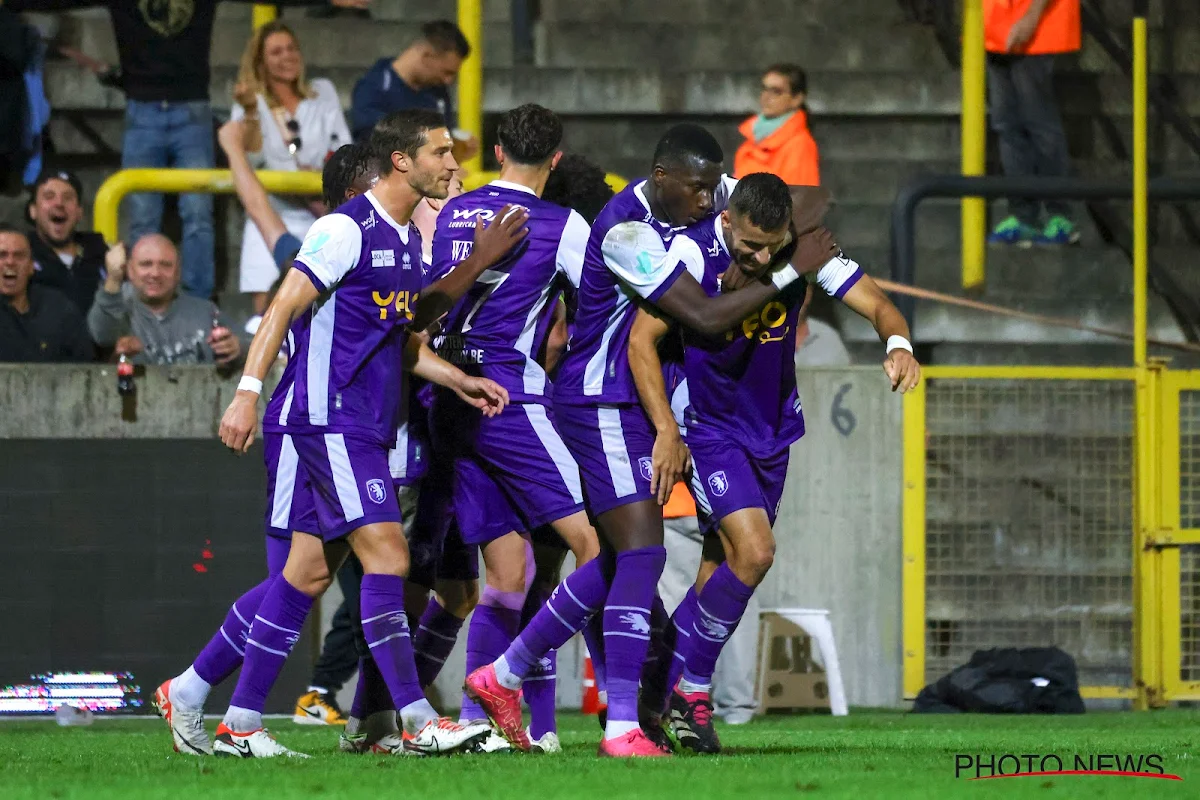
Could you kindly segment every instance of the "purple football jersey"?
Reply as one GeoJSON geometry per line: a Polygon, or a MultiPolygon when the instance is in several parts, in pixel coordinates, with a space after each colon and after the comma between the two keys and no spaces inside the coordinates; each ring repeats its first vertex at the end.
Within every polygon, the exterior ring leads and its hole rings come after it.
{"type": "MultiPolygon", "coordinates": [[[[654,218],[644,190],[645,180],[629,185],[610,200],[594,222],[587,245],[577,299],[575,327],[556,385],[555,401],[572,404],[637,404],[638,396],[629,367],[627,354],[629,335],[637,309],[636,296],[654,304],[688,268],[683,262],[667,256],[669,243],[683,229],[654,218]]],[[[735,182],[723,177],[716,193],[714,213],[724,209],[735,182]]]]}
{"type": "Polygon", "coordinates": [[[370,192],[352,199],[311,226],[293,266],[304,273],[322,294],[309,310],[294,322],[287,337],[288,365],[266,408],[263,430],[284,433],[347,433],[366,437],[390,447],[395,444],[403,395],[402,359],[406,328],[422,286],[421,241],[415,226],[396,224],[370,192]]]}
{"type": "Polygon", "coordinates": [[[522,206],[529,211],[528,234],[506,257],[485,271],[449,314],[434,345],[439,355],[470,373],[490,378],[506,388],[513,402],[548,402],[549,381],[537,357],[553,317],[553,299],[561,287],[560,279],[577,286],[589,232],[587,222],[576,212],[541,199],[525,186],[502,181],[496,181],[452,199],[439,212],[433,243],[431,279],[440,279],[472,253],[476,220],[490,223],[508,203],[522,206]]]}
{"type": "MultiPolygon", "coordinates": [[[[756,312],[746,317],[740,326],[719,337],[707,337],[687,329],[683,330],[688,401],[683,417],[689,441],[732,437],[755,457],[764,458],[787,447],[804,434],[804,423],[796,385],[795,353],[799,311],[805,295],[806,282],[796,281],[756,312]]],[[[731,260],[719,218],[692,225],[677,238],[670,250],[672,257],[687,263],[690,272],[702,266],[701,286],[712,297],[720,292],[719,275],[727,269],[731,260]]],[[[856,263],[843,258],[834,258],[815,275],[815,280],[831,294],[840,298],[862,275],[856,263]]]]}

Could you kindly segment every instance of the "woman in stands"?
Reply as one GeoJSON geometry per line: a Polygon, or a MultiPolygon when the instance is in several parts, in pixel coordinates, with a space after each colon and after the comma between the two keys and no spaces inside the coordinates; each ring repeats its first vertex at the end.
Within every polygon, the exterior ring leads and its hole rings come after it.
{"type": "MultiPolygon", "coordinates": [[[[306,80],[304,62],[295,34],[282,21],[273,21],[256,30],[247,44],[239,68],[232,119],[244,121],[244,146],[253,166],[259,169],[290,171],[304,170],[321,171],[329,155],[351,140],[336,89],[328,79],[306,80]]],[[[268,291],[279,276],[275,261],[256,226],[247,218],[244,230],[240,263],[240,291],[252,294],[255,315],[247,325],[248,330],[255,327],[266,305],[268,291]]],[[[309,202],[302,198],[271,196],[272,204],[292,234],[302,240],[315,218],[325,211],[316,200],[309,202]]]]}
{"type": "Polygon", "coordinates": [[[807,86],[806,72],[795,64],[776,64],[766,69],[761,79],[760,96],[760,112],[744,121],[738,131],[746,138],[735,154],[734,175],[739,178],[758,172],[768,172],[776,175],[789,185],[819,185],[818,147],[808,128],[806,100],[807,86]]]}

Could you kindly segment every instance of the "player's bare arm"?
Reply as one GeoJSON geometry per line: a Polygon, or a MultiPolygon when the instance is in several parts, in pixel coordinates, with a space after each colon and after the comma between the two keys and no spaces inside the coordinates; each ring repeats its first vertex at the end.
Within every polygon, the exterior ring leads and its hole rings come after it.
{"type": "Polygon", "coordinates": [[[271,207],[267,193],[255,174],[248,160],[244,143],[246,124],[242,121],[229,121],[218,130],[218,141],[228,159],[236,193],[247,214],[259,230],[269,251],[273,251],[276,243],[287,230],[277,212],[271,207]]]}
{"type": "Polygon", "coordinates": [[[668,397],[657,345],[671,330],[670,322],[650,307],[642,306],[638,311],[631,329],[628,353],[630,368],[642,405],[656,427],[656,437],[652,452],[651,492],[655,493],[660,506],[669,501],[673,487],[690,472],[691,464],[690,452],[682,440],[668,397]]]}
{"type": "Polygon", "coordinates": [[[548,374],[552,373],[566,351],[569,337],[566,314],[565,300],[561,298],[554,305],[554,321],[547,336],[543,361],[543,368],[548,374]]]}
{"type": "Polygon", "coordinates": [[[462,400],[489,417],[499,414],[509,401],[508,393],[503,387],[490,379],[469,376],[461,370],[438,356],[421,337],[411,336],[405,346],[404,368],[416,376],[428,381],[453,390],[462,400]]]}
{"type": "Polygon", "coordinates": [[[482,220],[477,220],[473,246],[471,254],[446,275],[428,286],[421,294],[416,306],[412,323],[412,330],[423,331],[449,311],[460,298],[469,291],[483,272],[500,260],[528,234],[528,211],[516,205],[507,205],[493,223],[484,227],[482,220]]]}
{"type": "MultiPolygon", "coordinates": [[[[798,238],[790,262],[772,270],[762,279],[749,280],[743,288],[710,297],[690,274],[684,274],[664,293],[657,303],[658,307],[680,323],[695,331],[708,335],[721,334],[738,325],[748,315],[755,312],[802,274],[817,270],[837,253],[837,245],[831,233],[822,226],[798,238]]],[[[741,269],[740,265],[732,264],[730,270],[741,269]]]]}
{"type": "Polygon", "coordinates": [[[237,454],[244,454],[253,442],[258,422],[257,403],[262,390],[262,381],[279,353],[291,324],[317,300],[320,294],[307,275],[298,270],[289,270],[266,312],[249,348],[241,382],[233,400],[223,415],[219,430],[220,440],[237,454]]]}
{"type": "Polygon", "coordinates": [[[920,367],[911,349],[909,327],[900,312],[881,289],[869,276],[863,275],[846,293],[842,299],[845,304],[871,323],[888,350],[887,357],[883,364],[894,391],[906,392],[916,387],[920,379],[920,367]]]}

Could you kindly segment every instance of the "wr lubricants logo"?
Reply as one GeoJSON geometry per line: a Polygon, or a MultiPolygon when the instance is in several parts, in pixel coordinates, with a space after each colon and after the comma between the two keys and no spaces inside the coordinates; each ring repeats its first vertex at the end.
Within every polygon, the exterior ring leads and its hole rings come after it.
{"type": "Polygon", "coordinates": [[[1163,779],[1181,781],[1180,775],[1165,773],[1163,756],[1159,754],[1088,754],[1084,753],[1066,754],[999,754],[995,753],[965,754],[954,755],[955,778],[970,780],[1028,777],[1101,775],[1107,776],[1163,779]]]}

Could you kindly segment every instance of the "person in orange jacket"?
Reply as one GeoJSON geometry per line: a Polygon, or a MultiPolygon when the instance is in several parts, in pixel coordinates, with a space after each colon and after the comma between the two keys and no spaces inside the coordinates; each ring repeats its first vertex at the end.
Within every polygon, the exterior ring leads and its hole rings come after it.
{"type": "MultiPolygon", "coordinates": [[[[991,126],[998,134],[1002,166],[1007,176],[1067,176],[1070,169],[1067,141],[1053,88],[1053,65],[1058,54],[1078,51],[1081,46],[1081,0],[983,0],[991,126]]],[[[1041,204],[1037,199],[1014,197],[1008,199],[1009,215],[994,228],[988,242],[1024,246],[1035,244],[1076,244],[1080,239],[1063,200],[1045,202],[1046,220],[1041,218],[1041,204]]]]}
{"type": "Polygon", "coordinates": [[[737,179],[756,172],[768,172],[778,176],[790,185],[819,185],[818,147],[808,128],[806,104],[807,79],[803,68],[793,64],[777,64],[767,68],[763,74],[760,95],[760,112],[744,121],[738,130],[746,138],[735,154],[734,174],[737,179]]]}

